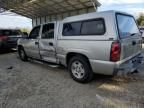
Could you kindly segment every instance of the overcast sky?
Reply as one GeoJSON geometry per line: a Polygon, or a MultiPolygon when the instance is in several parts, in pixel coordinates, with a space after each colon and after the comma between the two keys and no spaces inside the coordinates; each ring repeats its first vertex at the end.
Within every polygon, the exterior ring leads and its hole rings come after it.
{"type": "Polygon", "coordinates": [[[140,13],[144,13],[144,0],[97,0],[102,4],[101,7],[100,6],[98,10],[100,11],[107,10],[117,10],[127,12],[134,15],[136,18],[140,13]]]}
{"type": "MultiPolygon", "coordinates": [[[[101,7],[98,8],[98,11],[113,10],[117,10],[127,12],[133,14],[136,18],[139,14],[139,13],[143,12],[144,14],[144,0],[97,0],[101,3],[101,7]]],[[[32,23],[31,19],[25,18],[27,17],[17,16],[12,16],[0,15],[0,28],[17,28],[15,27],[20,28],[32,28],[32,23]]]]}
{"type": "Polygon", "coordinates": [[[20,16],[12,16],[8,15],[10,16],[4,15],[0,15],[0,28],[26,28],[31,29],[32,27],[32,20],[28,18],[20,16]]]}

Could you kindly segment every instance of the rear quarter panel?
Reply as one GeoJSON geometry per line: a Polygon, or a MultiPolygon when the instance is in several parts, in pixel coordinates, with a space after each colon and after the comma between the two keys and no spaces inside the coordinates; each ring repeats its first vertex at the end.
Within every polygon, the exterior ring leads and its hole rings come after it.
{"type": "Polygon", "coordinates": [[[78,16],[66,19],[62,22],[61,21],[58,37],[57,47],[57,51],[58,57],[59,57],[61,62],[66,65],[65,61],[66,56],[69,52],[73,52],[82,54],[86,56],[90,59],[92,60],[109,61],[110,57],[111,45],[113,41],[117,39],[117,34],[116,30],[115,25],[114,13],[102,13],[100,14],[96,13],[92,13],[90,14],[86,14],[82,16],[78,16]],[[94,19],[97,18],[102,18],[105,20],[105,24],[106,32],[105,31],[104,35],[97,35],[89,36],[91,35],[81,36],[64,36],[62,35],[63,23],[79,21],[90,19],[94,19]]]}

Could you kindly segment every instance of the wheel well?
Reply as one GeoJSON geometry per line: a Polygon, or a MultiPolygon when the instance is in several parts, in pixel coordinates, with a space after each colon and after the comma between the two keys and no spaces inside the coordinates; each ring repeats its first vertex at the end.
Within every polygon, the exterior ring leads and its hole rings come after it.
{"type": "Polygon", "coordinates": [[[22,45],[18,45],[18,49],[23,48],[23,46],[22,45]]]}
{"type": "Polygon", "coordinates": [[[83,54],[72,52],[70,53],[68,53],[66,59],[67,66],[69,62],[72,57],[77,56],[81,56],[87,59],[88,61],[89,63],[89,61],[88,57],[83,54]]]}

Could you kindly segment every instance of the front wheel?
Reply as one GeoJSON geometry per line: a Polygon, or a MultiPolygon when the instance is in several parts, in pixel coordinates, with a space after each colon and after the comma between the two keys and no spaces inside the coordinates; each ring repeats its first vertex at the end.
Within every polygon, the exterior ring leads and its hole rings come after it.
{"type": "Polygon", "coordinates": [[[80,56],[76,56],[72,58],[69,63],[68,68],[73,79],[78,82],[83,83],[85,83],[91,81],[93,77],[93,73],[88,60],[84,57],[80,56]]]}
{"type": "Polygon", "coordinates": [[[19,48],[18,51],[19,56],[22,61],[27,61],[28,59],[25,52],[23,48],[19,48]]]}

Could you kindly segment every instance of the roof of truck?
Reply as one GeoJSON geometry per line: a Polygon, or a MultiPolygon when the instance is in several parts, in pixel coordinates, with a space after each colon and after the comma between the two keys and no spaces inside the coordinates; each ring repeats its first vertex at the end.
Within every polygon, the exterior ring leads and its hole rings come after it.
{"type": "Polygon", "coordinates": [[[95,15],[104,15],[105,14],[106,15],[111,14],[120,13],[130,15],[132,15],[125,12],[118,11],[112,10],[110,10],[108,11],[94,12],[80,15],[73,16],[65,18],[63,21],[66,21],[74,19],[84,18],[95,15]]]}

